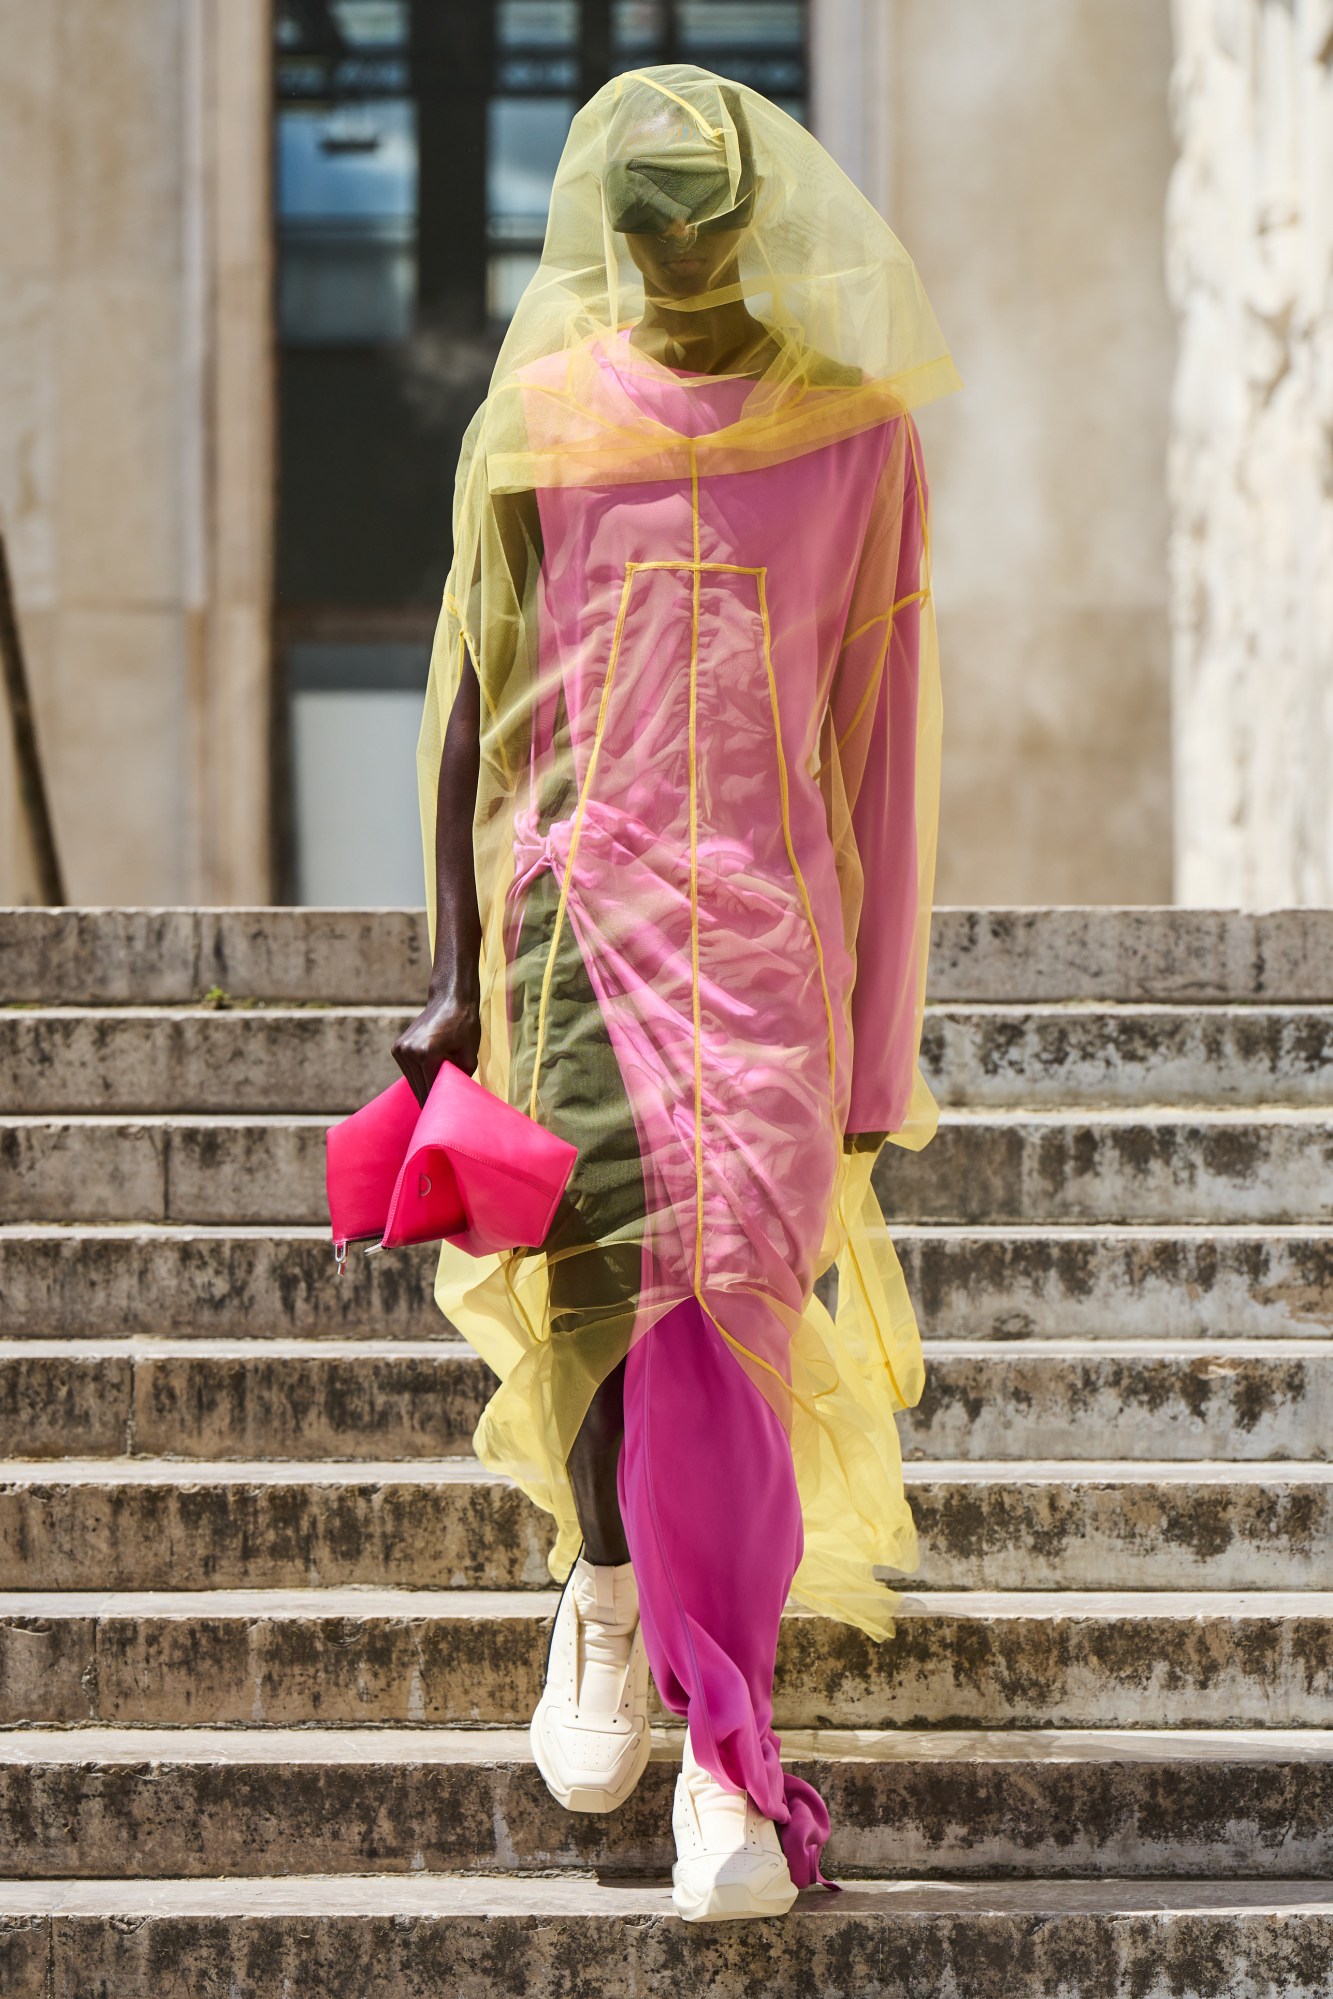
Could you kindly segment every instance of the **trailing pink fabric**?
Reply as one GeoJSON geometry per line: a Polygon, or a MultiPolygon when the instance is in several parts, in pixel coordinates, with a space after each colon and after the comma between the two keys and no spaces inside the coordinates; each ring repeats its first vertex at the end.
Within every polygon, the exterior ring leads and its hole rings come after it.
{"type": "Polygon", "coordinates": [[[670,1310],[631,1348],[626,1362],[625,1433],[618,1474],[621,1509],[635,1571],[646,1651],[660,1696],[669,1710],[687,1716],[697,1760],[733,1791],[746,1790],[762,1812],[775,1821],[795,1885],[837,1887],[820,1872],[820,1855],[830,1833],[827,1809],[813,1786],[781,1769],[779,1738],[772,1728],[772,1686],[780,1618],[803,1547],[801,1512],[788,1439],[775,1414],[693,1297],[670,1310]]]}

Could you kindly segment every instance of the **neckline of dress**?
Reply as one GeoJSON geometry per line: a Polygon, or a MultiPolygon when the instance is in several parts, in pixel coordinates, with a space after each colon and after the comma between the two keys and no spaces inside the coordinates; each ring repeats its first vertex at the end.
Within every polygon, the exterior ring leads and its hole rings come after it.
{"type": "Polygon", "coordinates": [[[667,375],[677,382],[695,383],[745,381],[755,386],[763,377],[731,371],[709,371],[675,368],[658,360],[646,350],[634,345],[631,336],[637,321],[626,326],[618,328],[614,337],[621,345],[621,353],[631,358],[630,365],[640,361],[648,371],[667,375]]]}
{"type": "Polygon", "coordinates": [[[596,349],[598,357],[619,379],[624,390],[642,409],[634,384],[634,377],[654,379],[680,391],[709,385],[745,384],[746,392],[736,410],[725,422],[697,432],[679,431],[676,426],[665,422],[658,411],[649,408],[643,411],[676,435],[701,439],[715,435],[720,430],[729,428],[744,407],[750,392],[760,384],[761,377],[673,369],[630,343],[632,325],[618,328],[610,340],[598,341],[596,349]]]}

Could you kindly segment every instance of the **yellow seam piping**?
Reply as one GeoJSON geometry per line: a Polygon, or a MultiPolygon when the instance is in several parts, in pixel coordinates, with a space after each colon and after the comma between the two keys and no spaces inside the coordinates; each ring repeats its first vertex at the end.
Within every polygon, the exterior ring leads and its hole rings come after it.
{"type": "Polygon", "coordinates": [[[844,650],[876,625],[893,616],[897,611],[926,596],[928,592],[924,587],[898,600],[885,611],[877,614],[866,621],[843,639],[840,650],[844,650]]]}
{"type": "Polygon", "coordinates": [[[755,576],[759,576],[762,572],[759,567],[720,562],[704,562],[697,560],[688,562],[671,559],[656,559],[637,563],[636,567],[646,570],[667,570],[717,572],[755,576]]]}
{"type": "Polygon", "coordinates": [[[834,1122],[836,1127],[836,1033],[827,980],[825,957],[804,877],[797,858],[790,831],[788,774],[781,736],[781,725],[776,683],[771,656],[771,632],[766,589],[766,571],[761,570],[756,580],[764,643],[764,658],[773,720],[783,834],[788,859],[798,888],[817,957],[823,999],[828,1026],[830,1091],[834,1122]]]}
{"type": "Polygon", "coordinates": [[[908,443],[911,456],[922,528],[923,552],[923,567],[928,580],[931,570],[930,531],[928,515],[916,445],[914,430],[910,417],[905,415],[903,419],[907,426],[908,443]]]}
{"type": "MultiPolygon", "coordinates": [[[[809,899],[790,835],[786,770],[771,653],[771,635],[763,567],[701,562],[697,456],[693,439],[690,444],[692,539],[692,594],[689,715],[690,821],[691,853],[690,880],[696,1191],[696,1239],[693,1281],[694,1296],[727,1345],[774,1376],[790,1396],[795,1393],[789,1379],[727,1331],[708,1304],[702,1292],[703,1196],[701,1050],[697,860],[697,776],[696,753],[698,651],[702,570],[754,575],[764,636],[764,660],[774,724],[784,842],[801,897],[817,955],[830,1039],[830,1094],[836,1091],[836,1048],[832,1010],[827,987],[824,958],[809,899]]],[[[656,562],[642,567],[685,568],[684,563],[656,562]]]]}
{"type": "MultiPolygon", "coordinates": [[[[884,648],[872,679],[847,729],[838,737],[836,746],[840,752],[861,721],[872,694],[877,694],[885,657],[892,642],[893,618],[898,609],[912,602],[925,599],[929,594],[929,580],[921,588],[895,603],[888,614],[889,622],[884,648]]],[[[922,561],[927,580],[930,572],[929,528],[914,435],[909,418],[904,417],[916,488],[919,512],[922,524],[922,561]]]]}
{"type": "MultiPolygon", "coordinates": [[[[897,611],[916,601],[924,601],[929,594],[929,582],[917,590],[898,600],[880,617],[888,617],[888,626],[884,648],[877,663],[874,675],[846,730],[837,737],[837,748],[841,751],[861,721],[872,696],[877,693],[885,657],[892,642],[893,621],[897,611]]],[[[920,474],[913,437],[909,428],[908,439],[923,529],[923,562],[927,578],[929,574],[929,546],[920,474]]],[[[873,618],[843,642],[843,649],[878,620],[873,618]]]]}
{"type": "Polygon", "coordinates": [[[795,1400],[800,1399],[790,1380],[762,1356],[753,1352],[723,1326],[696,1286],[696,1298],[701,1307],[728,1345],[737,1352],[772,1374],[795,1400]]]}
{"type": "Polygon", "coordinates": [[[843,1213],[843,1225],[847,1232],[847,1249],[853,1264],[867,1315],[875,1331],[883,1363],[898,1401],[905,1410],[909,1406],[898,1382],[879,1331],[878,1322],[869,1300],[869,1293],[855,1246],[852,1231],[843,1213]]]}
{"type": "Polygon", "coordinates": [[[541,989],[529,1115],[536,1119],[538,1085],[550,989],[556,953],[564,918],[585,808],[601,745],[613,679],[619,654],[636,563],[627,562],[624,582],[588,765],[577,803],[571,832],[569,852],[563,877],[553,933],[541,989]]]}
{"type": "Polygon", "coordinates": [[[627,73],[617,80],[617,96],[628,76],[637,78],[677,104],[697,123],[705,136],[711,140],[722,140],[723,129],[710,124],[699,110],[682,97],[640,68],[627,73]]]}
{"type": "MultiPolygon", "coordinates": [[[[618,423],[611,421],[594,405],[580,401],[569,391],[555,385],[539,381],[522,381],[515,378],[497,385],[492,394],[497,397],[509,391],[515,391],[526,397],[542,397],[557,402],[567,419],[571,411],[595,427],[604,441],[620,439],[641,449],[645,430],[660,432],[664,443],[677,445],[684,441],[681,434],[659,419],[646,415],[643,424],[618,423]]],[[[562,453],[563,448],[557,445],[529,444],[520,450],[493,450],[486,453],[488,467],[491,461],[562,453]]]]}
{"type": "Polygon", "coordinates": [[[694,1125],[696,1181],[696,1238],[693,1281],[697,1296],[702,1276],[704,1214],[702,1120],[701,1016],[699,974],[697,827],[698,799],[696,750],[698,665],[701,600],[699,491],[696,447],[692,438],[689,451],[691,490],[692,556],[692,593],[688,723],[690,858],[690,897],[694,1066],[694,1125]]]}
{"type": "Polygon", "coordinates": [[[859,725],[872,701],[877,697],[882,681],[887,656],[892,643],[893,624],[891,616],[878,654],[874,671],[852,718],[846,728],[836,739],[836,749],[841,752],[859,725]]]}
{"type": "Polygon", "coordinates": [[[520,1319],[534,1345],[543,1343],[544,1336],[537,1332],[513,1282],[512,1267],[515,1257],[511,1255],[503,1259],[501,1266],[505,1284],[512,1308],[520,1319]]]}

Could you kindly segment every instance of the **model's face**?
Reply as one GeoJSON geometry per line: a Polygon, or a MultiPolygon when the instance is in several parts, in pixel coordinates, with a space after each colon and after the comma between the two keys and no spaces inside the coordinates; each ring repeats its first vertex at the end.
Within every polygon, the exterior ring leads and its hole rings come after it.
{"type": "Polygon", "coordinates": [[[695,124],[666,99],[618,135],[616,157],[608,173],[608,205],[612,227],[623,234],[633,261],[644,277],[646,293],[664,299],[696,297],[733,280],[739,247],[749,225],[754,188],[729,213],[713,213],[728,202],[728,185],[723,153],[702,148],[695,124]],[[699,222],[665,217],[697,200],[705,218],[699,222]]]}
{"type": "Polygon", "coordinates": [[[697,296],[732,280],[745,229],[711,230],[681,221],[673,221],[660,234],[625,233],[625,239],[632,259],[644,275],[646,291],[665,298],[697,296]]]}

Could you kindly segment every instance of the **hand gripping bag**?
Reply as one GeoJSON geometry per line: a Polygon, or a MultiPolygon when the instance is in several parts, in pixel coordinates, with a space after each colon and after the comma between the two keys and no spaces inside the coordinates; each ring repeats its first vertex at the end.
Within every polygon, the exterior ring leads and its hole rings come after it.
{"type": "Polygon", "coordinates": [[[444,1240],[478,1256],[541,1245],[574,1166],[578,1149],[487,1089],[452,1062],[443,1062],[423,1108],[405,1077],[326,1133],[326,1187],[336,1262],[341,1273],[349,1243],[367,1241],[374,1250],[444,1240]]]}

